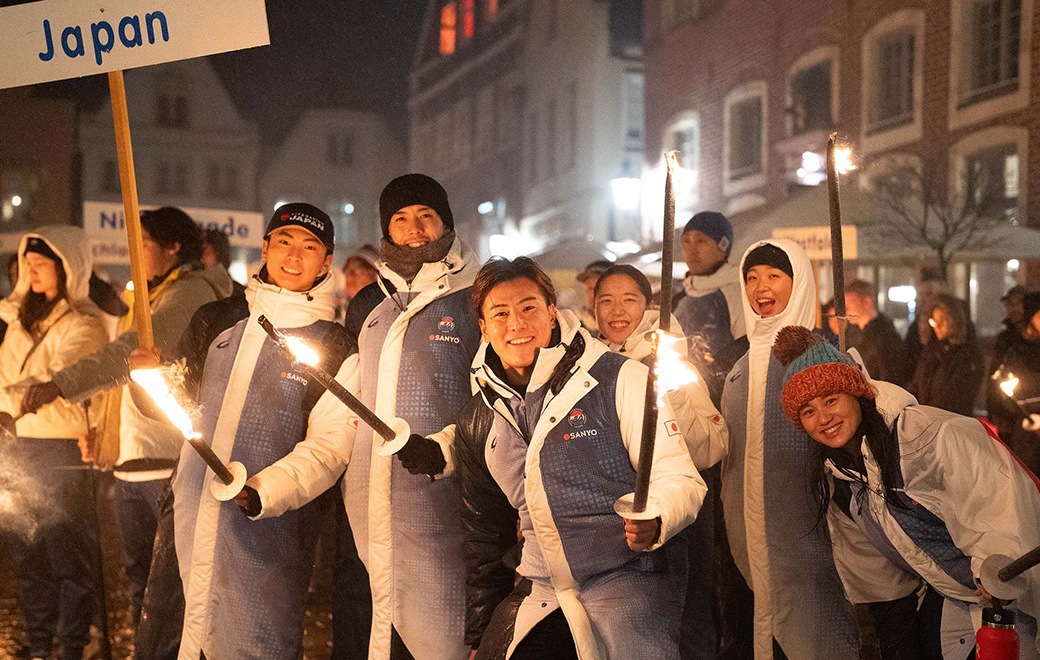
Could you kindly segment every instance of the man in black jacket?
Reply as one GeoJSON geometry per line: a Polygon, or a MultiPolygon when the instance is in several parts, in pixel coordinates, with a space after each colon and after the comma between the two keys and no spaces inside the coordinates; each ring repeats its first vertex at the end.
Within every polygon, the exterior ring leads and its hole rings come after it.
{"type": "Polygon", "coordinates": [[[872,378],[901,386],[905,385],[909,377],[906,345],[889,318],[877,310],[875,303],[877,292],[873,284],[862,280],[855,280],[845,287],[846,305],[850,323],[859,329],[850,345],[858,350],[863,359],[865,367],[872,378]]]}

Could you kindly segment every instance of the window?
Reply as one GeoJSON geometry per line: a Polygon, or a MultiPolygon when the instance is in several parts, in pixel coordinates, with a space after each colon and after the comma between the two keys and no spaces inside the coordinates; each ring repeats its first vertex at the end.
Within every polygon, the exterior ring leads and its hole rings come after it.
{"type": "Polygon", "coordinates": [[[496,20],[499,10],[499,0],[483,0],[483,15],[485,23],[490,23],[496,20]]]}
{"type": "Polygon", "coordinates": [[[188,100],[186,96],[182,94],[161,93],[157,99],[156,125],[161,126],[175,128],[185,127],[189,125],[188,100]]]}
{"type": "Polygon", "coordinates": [[[964,159],[964,182],[965,200],[986,217],[1014,217],[1018,205],[1019,183],[1019,162],[1016,144],[1003,144],[970,154],[964,159]]]}
{"type": "Polygon", "coordinates": [[[643,128],[644,124],[644,77],[642,72],[636,71],[627,71],[624,78],[622,93],[622,113],[623,147],[625,151],[642,151],[644,142],[643,128]]]}
{"type": "Polygon", "coordinates": [[[685,212],[691,210],[699,200],[700,123],[698,114],[690,112],[682,115],[672,122],[666,130],[662,142],[664,151],[678,151],[680,170],[677,171],[674,180],[677,208],[685,212]]]}
{"type": "Polygon", "coordinates": [[[557,160],[558,156],[557,141],[557,111],[558,109],[556,99],[549,100],[546,112],[546,161],[545,178],[551,178],[555,176],[557,171],[557,160]]]}
{"type": "Polygon", "coordinates": [[[495,89],[493,85],[489,85],[478,93],[476,103],[476,116],[474,146],[474,152],[479,155],[485,155],[494,151],[495,135],[495,89]]]}
{"type": "Polygon", "coordinates": [[[546,41],[552,41],[557,37],[558,19],[558,0],[547,0],[545,4],[546,10],[544,35],[546,41]]]}
{"type": "Polygon", "coordinates": [[[472,124],[472,107],[469,99],[464,99],[456,104],[454,111],[453,124],[453,140],[455,164],[460,167],[468,164],[470,155],[472,124]]]}
{"type": "Polygon", "coordinates": [[[118,162],[114,159],[108,158],[103,161],[102,168],[102,175],[100,185],[100,192],[105,193],[119,193],[121,189],[120,174],[118,168],[118,162]]]}
{"type": "Polygon", "coordinates": [[[964,33],[966,64],[961,70],[961,104],[968,104],[1017,89],[1019,74],[1019,53],[1022,13],[1021,0],[970,0],[965,8],[964,33]]]}
{"type": "Polygon", "coordinates": [[[40,183],[39,173],[34,169],[12,166],[0,169],[0,226],[5,230],[10,230],[28,227],[32,222],[35,209],[35,192],[38,188],[40,183]]]}
{"type": "Polygon", "coordinates": [[[915,35],[910,31],[902,30],[895,33],[886,35],[877,40],[873,73],[875,96],[868,118],[868,132],[880,131],[907,124],[912,121],[914,114],[914,79],[915,35]]]}
{"type": "Polygon", "coordinates": [[[162,161],[158,163],[156,173],[156,192],[160,194],[185,194],[189,192],[188,175],[188,167],[186,163],[180,162],[173,163],[166,161],[162,161]]]}
{"type": "MultiPolygon", "coordinates": [[[[734,89],[726,97],[724,103],[723,140],[723,193],[730,197],[759,188],[765,184],[766,161],[767,91],[766,83],[759,81],[745,84],[734,89]]],[[[738,201],[730,199],[730,205],[738,201]]]]}
{"type": "Polygon", "coordinates": [[[574,168],[577,158],[577,142],[578,122],[577,118],[578,98],[578,86],[576,82],[571,82],[566,89],[564,115],[560,135],[560,142],[563,148],[563,157],[561,165],[561,171],[568,171],[574,168]]]}
{"type": "Polygon", "coordinates": [[[761,153],[762,149],[762,98],[754,97],[735,103],[729,108],[730,122],[728,171],[730,180],[739,179],[762,171],[761,153]]]}
{"type": "Polygon", "coordinates": [[[468,40],[473,38],[475,31],[475,0],[461,0],[462,14],[462,35],[464,40],[468,40]]]}
{"type": "Polygon", "coordinates": [[[207,170],[207,194],[210,198],[236,200],[240,198],[240,194],[238,171],[233,165],[211,164],[207,170]]]}
{"type": "Polygon", "coordinates": [[[789,108],[792,135],[797,135],[813,131],[830,129],[834,124],[832,113],[832,61],[826,60],[797,71],[790,79],[790,92],[791,102],[789,108]]]}
{"type": "Polygon", "coordinates": [[[440,31],[439,50],[440,54],[450,54],[455,52],[456,44],[456,27],[457,15],[456,2],[452,1],[444,4],[441,9],[440,18],[440,31]]]}
{"type": "Polygon", "coordinates": [[[685,21],[697,18],[701,15],[701,0],[663,0],[660,5],[662,26],[666,31],[685,21]]]}
{"type": "Polygon", "coordinates": [[[923,9],[904,9],[889,14],[876,23],[864,36],[862,43],[861,113],[863,118],[859,152],[865,155],[894,149],[921,140],[923,133],[922,107],[924,93],[922,45],[924,41],[925,15],[923,9]]]}
{"type": "Polygon", "coordinates": [[[326,157],[326,164],[335,167],[348,167],[354,164],[354,140],[352,136],[336,134],[331,134],[327,136],[326,157]]]}

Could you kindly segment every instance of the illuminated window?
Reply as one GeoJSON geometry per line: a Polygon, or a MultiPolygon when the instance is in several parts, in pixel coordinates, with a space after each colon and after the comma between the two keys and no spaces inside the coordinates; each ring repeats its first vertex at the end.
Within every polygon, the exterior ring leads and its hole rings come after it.
{"type": "Polygon", "coordinates": [[[456,2],[452,1],[445,4],[441,9],[440,46],[440,54],[450,54],[455,51],[456,43],[456,29],[457,19],[456,2]]]}
{"type": "Polygon", "coordinates": [[[485,23],[493,22],[497,17],[499,9],[499,0],[484,0],[483,6],[484,8],[484,19],[485,23]]]}
{"type": "Polygon", "coordinates": [[[468,40],[474,36],[475,18],[475,0],[461,0],[462,12],[462,28],[463,38],[468,40]]]}

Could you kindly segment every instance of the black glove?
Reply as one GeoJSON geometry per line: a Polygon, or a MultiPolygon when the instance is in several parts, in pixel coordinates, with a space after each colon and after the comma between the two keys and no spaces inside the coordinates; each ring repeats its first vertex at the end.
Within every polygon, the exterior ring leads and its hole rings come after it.
{"type": "Polygon", "coordinates": [[[243,489],[234,499],[235,504],[238,505],[243,514],[249,517],[257,517],[262,511],[262,503],[258,493],[253,487],[246,485],[243,489]]]}
{"type": "Polygon", "coordinates": [[[34,413],[42,407],[52,402],[62,395],[56,383],[50,382],[37,383],[30,386],[25,393],[21,407],[21,414],[34,413]]]}
{"type": "Polygon", "coordinates": [[[417,434],[412,434],[405,445],[396,455],[401,461],[403,467],[410,473],[415,475],[424,474],[432,477],[443,472],[446,464],[440,445],[434,441],[417,434]]]}

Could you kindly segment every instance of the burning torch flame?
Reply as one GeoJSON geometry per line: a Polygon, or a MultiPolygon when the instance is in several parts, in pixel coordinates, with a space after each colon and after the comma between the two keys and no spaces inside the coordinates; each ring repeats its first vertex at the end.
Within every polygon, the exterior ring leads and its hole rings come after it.
{"type": "Polygon", "coordinates": [[[149,368],[131,370],[131,379],[142,387],[150,397],[168,418],[173,425],[177,427],[186,439],[197,439],[202,436],[194,429],[191,417],[185,408],[178,402],[174,392],[167,380],[165,373],[166,369],[160,368],[149,368]]]}
{"type": "Polygon", "coordinates": [[[657,379],[658,397],[658,404],[663,406],[665,393],[677,390],[687,385],[698,381],[698,373],[684,357],[682,352],[679,348],[685,341],[684,337],[679,337],[657,330],[655,334],[657,345],[657,357],[655,375],[657,379]]]}
{"type": "Polygon", "coordinates": [[[1020,379],[1012,373],[1008,373],[1007,378],[999,384],[1000,387],[1004,394],[1010,398],[1014,398],[1014,394],[1017,388],[1020,379]]]}
{"type": "Polygon", "coordinates": [[[844,175],[851,171],[857,169],[852,157],[852,151],[850,147],[845,146],[835,148],[834,160],[836,172],[840,175],[844,175]]]}
{"type": "Polygon", "coordinates": [[[299,338],[286,336],[286,343],[293,354],[294,359],[298,362],[310,366],[317,366],[320,362],[320,354],[306,342],[299,338]]]}

